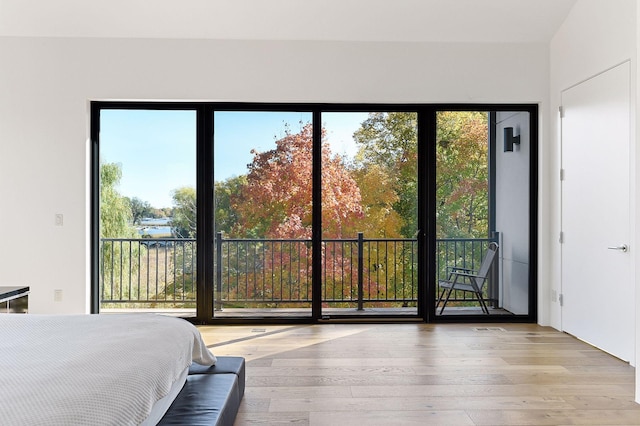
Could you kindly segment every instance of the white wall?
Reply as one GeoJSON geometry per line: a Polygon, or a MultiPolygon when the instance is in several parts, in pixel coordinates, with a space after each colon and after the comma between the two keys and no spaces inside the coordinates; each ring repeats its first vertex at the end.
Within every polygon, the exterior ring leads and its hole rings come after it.
{"type": "Polygon", "coordinates": [[[501,234],[500,254],[502,269],[502,306],[511,313],[525,315],[529,313],[529,206],[530,135],[529,112],[497,112],[496,117],[496,228],[501,234]],[[520,145],[515,145],[512,152],[503,152],[505,127],[512,127],[515,135],[520,135],[520,145]]]}
{"type": "MultiPolygon", "coordinates": [[[[636,0],[620,0],[605,2],[598,0],[578,0],[568,17],[553,39],[550,45],[550,64],[551,68],[550,95],[550,149],[544,161],[548,168],[545,173],[550,179],[544,191],[549,195],[549,207],[551,214],[547,222],[541,222],[541,229],[548,229],[551,237],[548,248],[550,265],[549,272],[550,290],[560,293],[560,247],[558,240],[560,221],[560,190],[559,175],[560,159],[559,118],[556,112],[560,102],[561,91],[604,71],[626,60],[631,60],[632,68],[632,141],[638,141],[635,130],[637,67],[637,20],[636,0]]],[[[632,143],[632,150],[630,158],[632,215],[635,219],[631,224],[632,231],[630,247],[637,247],[640,241],[637,224],[640,218],[636,203],[636,193],[640,186],[637,170],[640,159],[636,143],[632,143]]],[[[561,328],[561,311],[557,300],[551,299],[551,293],[542,296],[550,302],[548,316],[550,326],[561,328]]],[[[640,330],[640,298],[636,298],[636,332],[640,330]]],[[[636,398],[640,403],[640,368],[636,374],[636,398]]],[[[640,285],[637,280],[637,271],[634,266],[633,274],[636,284],[636,296],[640,291],[640,285]]],[[[635,265],[640,261],[640,250],[634,249],[635,265]]],[[[640,351],[636,351],[636,365],[638,365],[638,355],[640,351]]]]}
{"type": "Polygon", "coordinates": [[[0,282],[4,284],[27,284],[31,286],[30,309],[31,313],[75,313],[88,311],[89,289],[89,251],[88,100],[135,99],[191,100],[345,102],[465,102],[548,103],[548,47],[544,45],[383,43],[299,42],[113,39],[5,38],[0,39],[0,221],[4,225],[3,242],[0,246],[0,282]],[[64,227],[53,226],[55,213],[64,213],[64,227]],[[53,302],[54,289],[63,289],[63,301],[53,302]]]}

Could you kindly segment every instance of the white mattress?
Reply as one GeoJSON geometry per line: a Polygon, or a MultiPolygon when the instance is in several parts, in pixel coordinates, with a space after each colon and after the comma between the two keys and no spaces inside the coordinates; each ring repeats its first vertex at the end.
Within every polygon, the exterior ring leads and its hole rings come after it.
{"type": "Polygon", "coordinates": [[[155,315],[54,315],[50,316],[9,314],[0,316],[0,369],[2,376],[0,391],[0,419],[3,424],[20,425],[46,424],[51,425],[137,425],[147,420],[155,422],[150,416],[156,403],[166,397],[169,405],[182,386],[186,377],[185,373],[192,361],[207,365],[215,364],[215,358],[206,347],[199,332],[192,324],[180,319],[155,315]]]}

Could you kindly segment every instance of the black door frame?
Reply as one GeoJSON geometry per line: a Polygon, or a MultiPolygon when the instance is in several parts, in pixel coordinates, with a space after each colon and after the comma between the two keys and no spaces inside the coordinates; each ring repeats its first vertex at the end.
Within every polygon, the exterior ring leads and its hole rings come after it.
{"type": "MultiPolygon", "coordinates": [[[[196,111],[197,163],[196,167],[197,183],[197,294],[204,297],[197,297],[195,322],[202,324],[241,323],[304,323],[327,321],[322,315],[321,275],[312,273],[312,308],[310,317],[249,319],[216,318],[214,312],[214,256],[213,193],[214,189],[213,160],[214,111],[269,111],[310,112],[312,116],[314,147],[312,177],[313,182],[312,199],[313,224],[312,237],[312,267],[315,272],[321,270],[321,255],[322,244],[321,159],[321,113],[326,112],[415,112],[418,116],[418,260],[418,283],[418,298],[417,315],[397,317],[428,322],[537,322],[538,148],[538,104],[395,104],[265,103],[193,102],[119,102],[93,101],[90,108],[91,176],[91,312],[98,313],[100,308],[99,291],[99,258],[100,172],[99,155],[100,111],[105,109],[186,110],[196,111]],[[529,311],[528,315],[508,316],[453,315],[435,316],[436,286],[434,268],[436,256],[435,222],[436,202],[436,115],[438,111],[520,111],[529,113],[531,146],[529,170],[529,311]]],[[[361,320],[393,320],[393,316],[375,317],[341,316],[331,320],[348,320],[355,317],[361,320]]]]}

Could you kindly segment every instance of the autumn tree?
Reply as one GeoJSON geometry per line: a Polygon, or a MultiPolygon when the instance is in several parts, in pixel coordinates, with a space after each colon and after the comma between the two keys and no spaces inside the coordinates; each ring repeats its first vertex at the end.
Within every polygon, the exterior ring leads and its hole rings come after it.
{"type": "MultiPolygon", "coordinates": [[[[417,115],[413,113],[396,112],[392,113],[371,113],[354,135],[359,146],[354,174],[362,193],[364,210],[367,217],[366,223],[375,227],[367,232],[374,236],[412,238],[417,230],[417,115]],[[376,235],[375,229],[385,230],[376,235]]],[[[480,112],[442,112],[437,115],[436,225],[438,238],[482,238],[488,235],[488,188],[487,161],[488,145],[487,114],[480,112]]],[[[415,282],[406,282],[405,278],[415,267],[410,261],[412,254],[405,247],[401,256],[374,247],[375,252],[368,255],[377,259],[384,258],[387,266],[385,278],[395,283],[395,297],[399,288],[411,292],[415,282]],[[406,260],[399,264],[398,258],[406,260]],[[389,271],[392,264],[395,272],[389,271]]]]}
{"type": "MultiPolygon", "coordinates": [[[[306,124],[299,132],[294,134],[287,130],[285,136],[275,142],[276,148],[265,152],[252,151],[254,156],[246,179],[246,183],[232,199],[232,206],[239,215],[237,230],[248,236],[278,238],[311,238],[312,216],[312,124],[306,124]]],[[[323,140],[322,149],[322,192],[323,212],[322,219],[323,235],[328,238],[340,238],[348,231],[354,229],[354,224],[362,217],[361,194],[356,182],[345,167],[341,157],[331,155],[329,145],[323,140]]]]}
{"type": "MultiPolygon", "coordinates": [[[[474,238],[486,237],[488,230],[488,135],[487,114],[483,112],[447,112],[438,112],[437,118],[436,175],[437,198],[436,217],[439,238],[467,237],[474,238]]],[[[364,199],[368,200],[363,204],[365,211],[379,212],[394,211],[400,218],[399,234],[407,238],[413,237],[417,229],[417,117],[415,113],[396,112],[392,113],[371,113],[353,136],[360,147],[356,160],[356,177],[364,199]],[[376,205],[376,197],[366,197],[369,191],[379,192],[376,205]],[[370,185],[376,179],[381,183],[376,186],[370,185]],[[391,190],[396,196],[388,196],[391,190]]]]}
{"type": "Polygon", "coordinates": [[[365,167],[356,167],[351,174],[361,190],[362,204],[364,219],[359,222],[357,231],[362,233],[368,238],[401,238],[401,229],[404,223],[403,218],[393,207],[400,199],[394,187],[394,179],[383,166],[376,164],[371,164],[365,167]]]}
{"type": "Polygon", "coordinates": [[[437,113],[436,165],[437,169],[436,188],[437,218],[437,235],[441,238],[485,238],[488,232],[488,114],[484,112],[461,112],[448,111],[437,113]]]}
{"type": "MultiPolygon", "coordinates": [[[[354,135],[355,140],[360,147],[355,161],[361,192],[377,191],[378,197],[370,197],[370,202],[365,205],[365,209],[370,208],[372,214],[379,215],[384,212],[388,212],[388,220],[398,225],[397,234],[407,238],[413,237],[417,229],[417,115],[413,113],[396,112],[388,113],[371,113],[354,135]],[[377,186],[370,185],[377,180],[377,186]]],[[[388,237],[394,237],[392,229],[388,229],[383,233],[388,237]]],[[[384,226],[388,228],[389,222],[384,226]]]]}
{"type": "MultiPolygon", "coordinates": [[[[246,178],[246,183],[231,199],[231,207],[236,212],[238,221],[234,231],[235,235],[254,238],[281,239],[270,243],[264,248],[269,254],[259,261],[264,269],[259,275],[268,278],[270,282],[257,284],[260,278],[251,274],[247,279],[251,293],[265,295],[274,300],[289,299],[298,300],[310,300],[311,283],[310,254],[311,247],[308,241],[312,235],[312,171],[313,133],[311,124],[307,124],[297,133],[292,133],[287,129],[284,137],[276,141],[274,149],[264,152],[252,151],[254,156],[246,178]],[[275,284],[279,282],[287,282],[286,288],[275,284]]],[[[322,217],[323,239],[354,238],[358,223],[363,215],[360,190],[340,156],[332,155],[323,133],[322,150],[322,217]]],[[[342,246],[334,250],[325,250],[322,255],[327,269],[344,268],[357,272],[357,268],[348,268],[352,257],[342,255],[342,246]]],[[[324,285],[330,289],[339,288],[351,297],[351,288],[338,286],[336,280],[325,280],[324,285]]],[[[240,247],[240,255],[234,254],[238,265],[246,258],[240,247]]]]}

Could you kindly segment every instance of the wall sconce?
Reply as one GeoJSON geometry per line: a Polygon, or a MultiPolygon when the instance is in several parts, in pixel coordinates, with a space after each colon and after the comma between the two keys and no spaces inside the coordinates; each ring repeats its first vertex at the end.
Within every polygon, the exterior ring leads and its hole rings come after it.
{"type": "Polygon", "coordinates": [[[512,152],[514,143],[520,145],[520,135],[514,136],[514,127],[504,127],[504,152],[512,152]]]}

